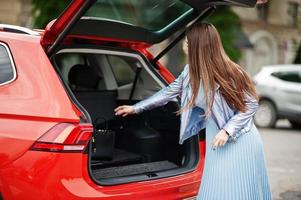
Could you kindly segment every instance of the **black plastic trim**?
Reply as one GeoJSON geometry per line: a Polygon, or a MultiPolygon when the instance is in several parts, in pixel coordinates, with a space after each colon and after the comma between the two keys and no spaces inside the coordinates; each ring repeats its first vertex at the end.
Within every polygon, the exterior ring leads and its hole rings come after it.
{"type": "Polygon", "coordinates": [[[200,130],[198,134],[199,138],[199,141],[205,141],[206,139],[206,128],[205,128],[201,130],[200,130]]]}
{"type": "Polygon", "coordinates": [[[144,42],[150,44],[155,44],[160,42],[164,40],[170,36],[190,22],[194,20],[199,14],[198,10],[192,9],[188,14],[181,19],[176,21],[171,25],[167,26],[163,31],[158,31],[154,32],[147,29],[129,24],[116,21],[111,21],[98,18],[84,17],[78,20],[70,32],[70,35],[74,35],[76,38],[76,35],[93,36],[103,37],[108,38],[117,38],[117,39],[133,41],[138,42],[144,42]]]}

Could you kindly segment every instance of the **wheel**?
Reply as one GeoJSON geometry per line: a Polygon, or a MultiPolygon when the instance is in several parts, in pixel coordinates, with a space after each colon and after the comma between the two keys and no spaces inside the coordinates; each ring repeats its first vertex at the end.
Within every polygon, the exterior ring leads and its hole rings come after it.
{"type": "Polygon", "coordinates": [[[275,106],[270,101],[266,100],[262,100],[259,102],[259,106],[257,110],[257,111],[254,116],[254,122],[258,127],[267,128],[274,128],[277,120],[277,115],[275,106]]]}
{"type": "Polygon", "coordinates": [[[289,120],[289,121],[291,124],[293,128],[297,129],[301,129],[301,122],[292,120],[289,120]]]}

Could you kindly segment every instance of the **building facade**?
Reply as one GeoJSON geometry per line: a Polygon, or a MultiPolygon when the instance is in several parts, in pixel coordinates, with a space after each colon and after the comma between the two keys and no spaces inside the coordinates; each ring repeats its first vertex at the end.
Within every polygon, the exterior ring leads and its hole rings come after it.
{"type": "Polygon", "coordinates": [[[232,9],[240,16],[243,29],[253,46],[253,48],[243,49],[242,51],[243,55],[241,59],[240,64],[246,67],[249,73],[253,75],[257,73],[263,65],[292,63],[295,57],[298,48],[301,43],[301,0],[270,0],[268,4],[259,5],[254,9],[233,7],[232,9]]]}
{"type": "Polygon", "coordinates": [[[18,25],[28,27],[32,26],[31,25],[31,0],[0,0],[0,23],[10,24],[14,25],[18,25]]]}

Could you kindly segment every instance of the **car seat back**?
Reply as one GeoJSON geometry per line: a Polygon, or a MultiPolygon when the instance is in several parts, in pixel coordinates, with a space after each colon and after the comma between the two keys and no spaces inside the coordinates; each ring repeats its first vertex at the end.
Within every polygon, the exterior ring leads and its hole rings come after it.
{"type": "Polygon", "coordinates": [[[88,65],[84,64],[77,64],[72,67],[69,72],[68,76],[69,82],[77,99],[82,105],[89,113],[93,122],[97,121],[100,118],[104,118],[109,121],[115,117],[114,110],[116,106],[117,90],[99,90],[98,87],[99,83],[104,80],[95,69],[88,65]]]}

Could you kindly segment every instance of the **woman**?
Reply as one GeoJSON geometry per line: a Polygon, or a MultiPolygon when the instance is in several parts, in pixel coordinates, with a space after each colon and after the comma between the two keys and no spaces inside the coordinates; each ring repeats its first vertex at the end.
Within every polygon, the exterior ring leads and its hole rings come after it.
{"type": "Polygon", "coordinates": [[[158,106],[162,106],[175,97],[181,94],[181,108],[176,114],[181,114],[180,145],[188,138],[198,133],[201,129],[206,128],[206,153],[205,164],[201,184],[198,195],[198,200],[272,200],[266,167],[265,160],[261,138],[253,122],[252,117],[256,111],[258,106],[258,98],[253,84],[250,78],[241,67],[229,59],[223,48],[219,34],[213,25],[208,23],[196,23],[187,29],[188,57],[189,64],[184,69],[177,79],[167,86],[148,98],[133,105],[126,105],[120,106],[115,109],[116,115],[126,116],[130,114],[138,114],[144,111],[158,106]]]}

